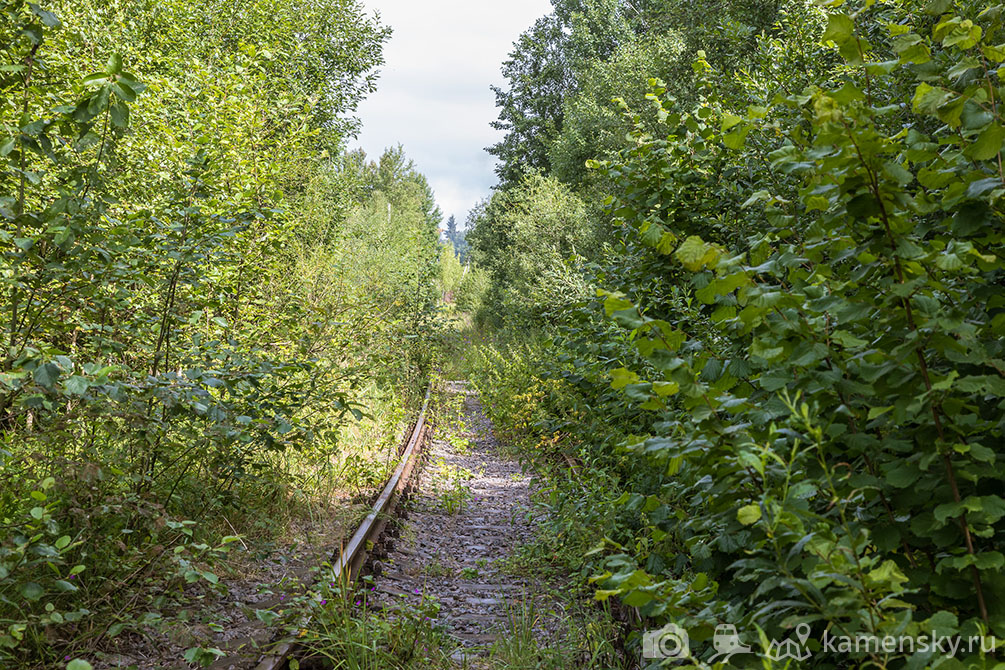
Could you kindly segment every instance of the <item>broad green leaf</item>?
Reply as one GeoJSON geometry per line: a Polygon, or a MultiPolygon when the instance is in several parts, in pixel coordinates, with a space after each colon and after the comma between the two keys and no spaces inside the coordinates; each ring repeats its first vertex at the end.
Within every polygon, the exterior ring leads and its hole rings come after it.
{"type": "Polygon", "coordinates": [[[726,147],[735,150],[743,149],[745,141],[750,129],[749,127],[740,127],[722,136],[722,141],[726,147]]]}
{"type": "Polygon", "coordinates": [[[64,385],[66,392],[72,395],[84,395],[90,386],[90,381],[86,378],[78,375],[74,375],[65,380],[64,385]]]}
{"type": "Polygon", "coordinates": [[[886,475],[886,480],[893,486],[899,488],[906,488],[914,484],[920,477],[922,473],[915,465],[907,463],[903,463],[889,470],[886,475]]]}
{"type": "Polygon", "coordinates": [[[740,523],[744,525],[751,525],[757,522],[761,518],[762,514],[761,507],[757,504],[748,504],[738,509],[737,514],[737,518],[740,523]]]}
{"type": "Polygon", "coordinates": [[[854,22],[850,17],[844,14],[839,13],[827,15],[827,27],[822,37],[822,41],[831,41],[839,45],[843,44],[850,40],[854,33],[854,22]]]}
{"type": "Polygon", "coordinates": [[[862,347],[869,343],[867,341],[856,337],[847,331],[838,329],[831,333],[831,339],[845,347],[854,349],[862,347]]]}
{"type": "Polygon", "coordinates": [[[952,6],[954,0],[928,0],[925,6],[925,13],[932,15],[940,15],[946,13],[952,6]]]}
{"type": "Polygon", "coordinates": [[[689,236],[677,249],[674,253],[674,257],[687,269],[696,272],[707,266],[714,267],[722,254],[716,247],[705,242],[699,236],[689,236]]]}
{"type": "Polygon", "coordinates": [[[106,64],[106,72],[109,74],[116,75],[121,73],[122,67],[122,57],[117,53],[113,53],[109,58],[106,64]]]}
{"type": "Polygon", "coordinates": [[[37,3],[29,3],[32,13],[38,17],[46,27],[53,28],[59,27],[61,24],[57,16],[51,12],[41,8],[37,3]]]}
{"type": "Polygon", "coordinates": [[[983,130],[974,141],[974,142],[965,148],[964,154],[973,159],[978,160],[989,160],[997,156],[1001,150],[1002,144],[1005,139],[1005,129],[999,123],[995,122],[983,130]]]}
{"type": "Polygon", "coordinates": [[[110,118],[114,126],[120,128],[124,128],[128,126],[129,122],[129,107],[120,99],[112,103],[109,109],[110,118]]]}
{"type": "Polygon", "coordinates": [[[640,380],[637,374],[624,368],[618,368],[610,372],[611,380],[611,386],[615,389],[624,389],[627,385],[636,383],[640,380]]]}
{"type": "Polygon", "coordinates": [[[902,589],[902,585],[909,581],[908,577],[904,574],[896,563],[892,560],[885,560],[879,567],[872,570],[867,574],[867,578],[872,584],[885,586],[888,590],[896,592],[902,589]]]}
{"type": "Polygon", "coordinates": [[[982,30],[980,26],[976,25],[971,20],[964,20],[950,30],[942,41],[943,46],[955,46],[961,50],[970,49],[980,42],[982,35],[982,30]]]}
{"type": "Polygon", "coordinates": [[[742,122],[743,118],[739,116],[728,113],[724,113],[722,119],[721,128],[721,132],[725,133],[727,131],[731,128],[742,122]]]}
{"type": "Polygon", "coordinates": [[[42,586],[34,582],[28,582],[22,584],[19,589],[20,594],[27,600],[34,602],[36,602],[41,599],[44,594],[44,590],[42,586]]]}
{"type": "Polygon", "coordinates": [[[667,397],[676,394],[679,390],[679,384],[675,382],[656,381],[658,382],[653,382],[653,390],[661,397],[667,397]]]}
{"type": "Polygon", "coordinates": [[[935,115],[938,109],[950,99],[954,97],[953,93],[942,88],[934,87],[922,81],[916,88],[912,101],[912,105],[915,112],[925,113],[935,115]]]}
{"type": "Polygon", "coordinates": [[[887,406],[875,406],[870,409],[867,416],[868,420],[871,420],[888,412],[893,409],[893,405],[887,406]]]}

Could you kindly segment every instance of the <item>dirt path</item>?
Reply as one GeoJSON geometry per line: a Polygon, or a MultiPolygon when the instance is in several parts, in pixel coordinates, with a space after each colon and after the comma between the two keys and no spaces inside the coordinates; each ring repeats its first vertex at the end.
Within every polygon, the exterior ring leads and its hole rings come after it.
{"type": "Polygon", "coordinates": [[[526,577],[515,577],[504,569],[517,547],[531,539],[532,531],[530,476],[525,475],[517,462],[503,455],[475,393],[462,382],[449,382],[445,393],[448,406],[453,401],[459,420],[439,427],[429,446],[430,454],[418,481],[418,492],[411,501],[409,513],[402,532],[386,559],[377,566],[375,604],[393,609],[405,603],[414,607],[424,598],[435,598],[440,607],[436,622],[463,645],[453,656],[458,662],[476,655],[510,628],[519,609],[538,599],[541,591],[526,577]]]}

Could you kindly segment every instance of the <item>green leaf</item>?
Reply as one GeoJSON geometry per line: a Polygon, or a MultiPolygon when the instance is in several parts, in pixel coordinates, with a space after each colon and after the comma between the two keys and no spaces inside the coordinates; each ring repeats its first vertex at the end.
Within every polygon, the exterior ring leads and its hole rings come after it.
{"type": "Polygon", "coordinates": [[[94,73],[84,77],[80,82],[85,86],[101,86],[108,82],[108,78],[106,73],[94,73]]]}
{"type": "Polygon", "coordinates": [[[632,306],[631,308],[614,311],[611,316],[614,320],[622,326],[631,329],[635,329],[641,326],[644,322],[638,311],[638,307],[632,306]]]}
{"type": "Polygon", "coordinates": [[[943,46],[955,46],[962,50],[969,49],[979,43],[982,36],[982,30],[980,26],[976,25],[971,20],[963,20],[957,25],[943,38],[942,42],[943,46]]]}
{"type": "Polygon", "coordinates": [[[755,192],[740,206],[743,208],[747,208],[756,203],[763,200],[771,202],[772,198],[770,192],[762,189],[755,192]]]}
{"type": "Polygon", "coordinates": [[[37,3],[29,3],[32,13],[38,17],[46,27],[53,28],[60,26],[60,22],[57,16],[51,12],[43,9],[37,3]]]}
{"type": "Polygon", "coordinates": [[[737,511],[737,518],[740,523],[744,525],[751,525],[757,522],[761,518],[762,514],[761,507],[757,504],[749,504],[742,507],[737,511]]]}
{"type": "Polygon", "coordinates": [[[921,472],[914,464],[905,463],[897,466],[889,470],[886,474],[886,481],[896,488],[906,488],[914,484],[921,477],[921,472]]]}
{"type": "Polygon", "coordinates": [[[925,7],[925,13],[931,15],[941,15],[949,11],[953,4],[953,0],[929,0],[925,7]]]}
{"type": "Polygon", "coordinates": [[[1005,566],[1005,555],[998,551],[982,552],[977,555],[974,564],[979,570],[998,570],[1005,566]]]}
{"type": "Polygon", "coordinates": [[[627,385],[636,383],[640,380],[637,374],[622,367],[611,371],[610,373],[611,379],[611,387],[615,389],[624,389],[627,385]]]}
{"type": "Polygon", "coordinates": [[[66,392],[72,395],[84,395],[90,386],[90,381],[86,378],[78,375],[74,375],[65,380],[64,384],[64,388],[66,392]]]}
{"type": "Polygon", "coordinates": [[[741,127],[723,136],[722,141],[726,147],[734,150],[738,150],[743,148],[745,144],[745,140],[749,132],[750,128],[748,127],[741,127]]]}
{"type": "Polygon", "coordinates": [[[661,397],[666,397],[675,394],[679,391],[679,384],[675,382],[658,381],[653,383],[653,390],[661,397]]]}
{"type": "Polygon", "coordinates": [[[828,21],[826,29],[822,37],[822,41],[831,41],[838,45],[844,44],[851,39],[854,33],[854,22],[850,17],[844,14],[832,14],[828,16],[828,21]]]}
{"type": "Polygon", "coordinates": [[[224,652],[216,648],[193,647],[184,652],[183,657],[190,663],[196,663],[204,667],[209,665],[217,658],[225,656],[224,652]]]}
{"type": "Polygon", "coordinates": [[[33,582],[28,582],[21,585],[19,591],[24,598],[30,601],[35,602],[41,599],[44,594],[44,590],[42,586],[33,582]]]}
{"type": "Polygon", "coordinates": [[[725,132],[734,126],[742,122],[743,118],[739,116],[727,113],[724,113],[722,119],[721,128],[721,132],[725,132]]]}
{"type": "Polygon", "coordinates": [[[92,665],[88,662],[84,660],[80,659],[74,659],[69,662],[66,667],[66,670],[93,670],[92,665]]]}
{"type": "Polygon", "coordinates": [[[268,626],[271,626],[280,615],[274,611],[262,609],[255,609],[255,617],[260,621],[264,623],[268,626]]]}
{"type": "Polygon", "coordinates": [[[106,64],[106,72],[109,74],[116,75],[122,72],[122,57],[117,53],[113,53],[109,58],[106,64]]]}
{"type": "Polygon", "coordinates": [[[997,156],[1001,149],[1003,141],[1005,138],[1005,129],[999,123],[995,122],[983,130],[978,136],[975,141],[964,150],[965,155],[975,160],[989,160],[997,156]]]}
{"type": "Polygon", "coordinates": [[[870,571],[867,575],[867,580],[872,583],[882,585],[888,590],[893,591],[898,591],[902,589],[902,585],[910,580],[904,574],[896,563],[892,560],[885,560],[879,567],[870,571]]]}
{"type": "Polygon", "coordinates": [[[859,338],[844,330],[839,329],[831,333],[831,340],[836,342],[847,348],[853,349],[860,348],[868,344],[868,342],[859,338]]]}
{"type": "Polygon", "coordinates": [[[983,45],[981,50],[983,55],[990,61],[998,63],[1005,61],[1005,45],[983,45]]]}
{"type": "Polygon", "coordinates": [[[888,412],[893,408],[892,404],[891,406],[877,406],[870,408],[867,418],[871,420],[888,412]]]}
{"type": "Polygon", "coordinates": [[[933,115],[937,114],[938,108],[947,102],[955,94],[942,88],[934,87],[922,81],[916,88],[912,101],[912,107],[915,112],[933,115]]]}
{"type": "Polygon", "coordinates": [[[632,302],[623,298],[620,294],[606,294],[607,296],[604,301],[604,306],[605,312],[608,317],[612,316],[614,312],[630,308],[634,306],[632,302]]]}
{"type": "Polygon", "coordinates": [[[705,266],[714,267],[722,253],[715,247],[705,242],[699,236],[690,236],[674,251],[674,256],[684,267],[693,272],[697,272],[705,266]]]}
{"type": "MultiPolygon", "coordinates": [[[[120,128],[124,128],[128,126],[129,120],[129,109],[127,105],[123,100],[120,99],[113,102],[109,110],[111,120],[114,126],[120,128]]],[[[116,87],[113,87],[113,91],[115,91],[116,87]]]]}
{"type": "Polygon", "coordinates": [[[127,103],[133,102],[136,98],[136,91],[130,86],[121,81],[118,81],[111,85],[111,90],[120,101],[127,103]]]}
{"type": "Polygon", "coordinates": [[[40,385],[48,389],[53,388],[60,375],[60,368],[55,364],[50,362],[40,365],[33,373],[33,379],[40,385]]]}

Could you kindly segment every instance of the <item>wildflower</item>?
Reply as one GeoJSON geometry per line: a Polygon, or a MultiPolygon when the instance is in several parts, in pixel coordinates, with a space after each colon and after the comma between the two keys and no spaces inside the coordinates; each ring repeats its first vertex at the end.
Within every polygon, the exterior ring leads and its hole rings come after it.
{"type": "Polygon", "coordinates": [[[322,599],[321,604],[322,605],[326,605],[327,601],[326,599],[322,599]]]}

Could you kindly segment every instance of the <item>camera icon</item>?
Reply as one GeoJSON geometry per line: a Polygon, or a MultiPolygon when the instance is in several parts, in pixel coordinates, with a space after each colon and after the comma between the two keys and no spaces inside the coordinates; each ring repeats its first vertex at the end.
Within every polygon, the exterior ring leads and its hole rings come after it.
{"type": "Polygon", "coordinates": [[[689,645],[689,637],[687,631],[673,623],[669,623],[660,629],[651,631],[646,631],[643,635],[643,658],[655,659],[660,658],[686,658],[690,656],[689,645]]]}

